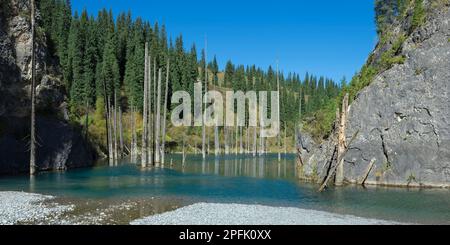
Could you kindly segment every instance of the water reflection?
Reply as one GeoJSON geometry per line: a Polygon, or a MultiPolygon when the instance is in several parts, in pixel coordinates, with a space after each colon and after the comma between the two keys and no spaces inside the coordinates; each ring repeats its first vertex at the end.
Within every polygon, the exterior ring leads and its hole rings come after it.
{"type": "Polygon", "coordinates": [[[215,175],[229,177],[250,177],[262,179],[264,178],[275,179],[295,179],[295,165],[292,161],[294,157],[293,155],[287,155],[279,162],[276,156],[270,156],[272,155],[256,157],[246,155],[232,156],[222,156],[218,157],[210,156],[204,159],[197,155],[190,155],[187,157],[185,166],[181,165],[179,160],[179,156],[174,155],[170,156],[173,162],[172,169],[184,173],[198,173],[206,175],[215,175]]]}

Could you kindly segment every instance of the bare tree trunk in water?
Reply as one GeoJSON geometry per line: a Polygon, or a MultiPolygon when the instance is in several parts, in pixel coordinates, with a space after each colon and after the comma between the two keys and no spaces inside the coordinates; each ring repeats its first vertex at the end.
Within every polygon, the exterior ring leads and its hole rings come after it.
{"type": "Polygon", "coordinates": [[[205,140],[206,142],[206,133],[205,118],[206,106],[205,101],[207,101],[208,83],[207,61],[207,40],[205,36],[205,68],[204,66],[205,80],[204,82],[205,86],[205,97],[203,101],[202,102],[202,156],[204,160],[206,157],[205,140]],[[203,108],[204,105],[204,110],[203,108]]]}
{"type": "Polygon", "coordinates": [[[161,154],[161,163],[163,167],[165,163],[165,146],[166,132],[167,112],[168,97],[169,81],[170,64],[170,60],[169,59],[167,60],[166,77],[165,95],[164,100],[164,106],[163,110],[164,110],[163,114],[162,129],[162,135],[161,154]]]}
{"type": "Polygon", "coordinates": [[[124,146],[123,133],[122,116],[122,110],[119,102],[118,109],[119,114],[118,116],[119,132],[119,136],[120,152],[119,156],[121,159],[124,155],[124,146]]]}
{"type": "Polygon", "coordinates": [[[185,137],[183,134],[183,138],[182,151],[182,165],[184,168],[186,156],[185,147],[185,137]]]}
{"type": "Polygon", "coordinates": [[[257,128],[255,125],[253,128],[253,146],[252,144],[253,149],[252,150],[253,156],[256,156],[257,152],[257,128]]]}
{"type": "Polygon", "coordinates": [[[219,133],[219,129],[217,125],[217,123],[214,129],[214,134],[215,150],[215,156],[219,156],[220,154],[220,144],[219,133]]]}
{"type": "Polygon", "coordinates": [[[224,143],[225,153],[227,156],[230,152],[229,145],[229,136],[228,131],[229,131],[227,126],[225,124],[224,129],[224,143]]]}
{"type": "Polygon", "coordinates": [[[32,176],[36,174],[36,130],[35,106],[36,100],[35,96],[36,92],[36,75],[35,52],[35,1],[31,0],[31,39],[32,43],[31,56],[31,67],[32,71],[31,78],[31,122],[30,145],[30,175],[32,176]]]}
{"type": "MultiPolygon", "coordinates": [[[[150,130],[149,134],[151,134],[151,143],[149,147],[150,147],[151,157],[151,162],[154,167],[155,165],[155,159],[156,139],[155,128],[157,123],[156,120],[156,107],[157,103],[156,100],[157,98],[156,93],[157,77],[156,58],[154,58],[153,61],[153,80],[152,84],[153,85],[148,88],[153,90],[152,91],[148,93],[153,94],[151,98],[153,98],[153,100],[150,99],[150,113],[149,111],[150,117],[150,123],[149,121],[150,127],[149,125],[150,130]]],[[[150,76],[151,78],[151,74],[150,72],[150,76]]]]}
{"type": "Polygon", "coordinates": [[[259,155],[263,155],[264,153],[264,140],[262,136],[262,128],[260,125],[260,129],[259,136],[260,144],[259,155]]]}
{"type": "Polygon", "coordinates": [[[285,121],[284,134],[284,153],[286,157],[287,154],[287,124],[285,121]]]}
{"type": "Polygon", "coordinates": [[[148,114],[148,66],[149,68],[148,59],[148,43],[145,43],[145,55],[144,60],[145,58],[144,77],[144,81],[143,102],[143,131],[142,136],[141,163],[141,167],[143,168],[147,167],[148,163],[148,148],[147,146],[148,142],[147,133],[148,127],[148,123],[147,121],[148,117],[147,112],[148,114]]]}
{"type": "Polygon", "coordinates": [[[238,147],[239,130],[239,128],[236,122],[235,129],[235,154],[238,155],[239,148],[238,147]]]}
{"type": "Polygon", "coordinates": [[[345,135],[347,118],[348,108],[348,104],[349,96],[350,95],[346,94],[343,100],[342,107],[340,122],[339,132],[338,139],[338,159],[342,158],[342,160],[336,164],[338,164],[338,166],[336,172],[336,186],[341,186],[343,185],[344,177],[344,160],[342,156],[346,150],[346,137],[345,135]]]}
{"type": "Polygon", "coordinates": [[[243,154],[244,153],[243,142],[243,127],[239,127],[240,141],[240,147],[239,145],[240,149],[240,154],[243,154]]]}
{"type": "Polygon", "coordinates": [[[207,134],[206,138],[207,148],[206,155],[209,155],[210,151],[210,141],[209,134],[207,134]]]}
{"type": "Polygon", "coordinates": [[[109,123],[109,103],[107,98],[106,85],[105,81],[103,82],[104,88],[104,101],[105,117],[106,135],[107,141],[106,143],[108,150],[107,154],[108,158],[108,163],[110,163],[111,156],[111,152],[109,147],[111,139],[110,137],[109,130],[110,130],[109,123]]]}
{"type": "Polygon", "coordinates": [[[147,148],[148,156],[148,165],[153,166],[154,166],[154,124],[153,113],[155,110],[151,107],[154,106],[153,99],[152,99],[154,95],[154,89],[151,88],[155,86],[153,85],[155,82],[153,75],[155,74],[156,68],[156,59],[153,60],[153,66],[152,65],[152,60],[150,56],[148,59],[149,68],[148,69],[148,82],[149,80],[147,94],[148,92],[148,124],[147,122],[148,128],[147,132],[148,142],[147,148]]]}
{"type": "Polygon", "coordinates": [[[118,136],[117,129],[118,129],[117,124],[117,93],[115,89],[114,92],[114,128],[113,134],[114,132],[114,156],[115,164],[119,163],[118,162],[118,144],[117,140],[118,136]]]}
{"type": "Polygon", "coordinates": [[[156,118],[155,123],[156,121],[155,130],[155,163],[156,167],[160,167],[160,153],[161,155],[160,148],[160,133],[161,127],[160,129],[161,118],[160,114],[161,110],[161,88],[162,72],[161,67],[158,72],[157,96],[156,113],[156,118]]]}
{"type": "Polygon", "coordinates": [[[131,102],[130,111],[131,111],[130,118],[130,139],[130,161],[133,163],[135,163],[135,137],[134,139],[135,134],[135,130],[134,126],[135,122],[134,113],[134,109],[133,102],[131,102]]]}
{"type": "MultiPolygon", "coordinates": [[[[279,71],[278,60],[277,63],[277,90],[279,94],[278,99],[278,107],[277,109],[279,114],[280,112],[280,86],[279,75],[279,71]]],[[[280,163],[281,159],[281,137],[280,128],[279,126],[278,137],[278,160],[280,163]]],[[[277,124],[279,124],[278,121],[277,124]]]]}
{"type": "Polygon", "coordinates": [[[107,121],[108,119],[107,128],[108,126],[107,132],[109,140],[108,141],[109,160],[109,165],[113,167],[114,161],[113,142],[112,133],[111,116],[112,118],[111,113],[110,98],[108,95],[107,104],[107,121]]]}

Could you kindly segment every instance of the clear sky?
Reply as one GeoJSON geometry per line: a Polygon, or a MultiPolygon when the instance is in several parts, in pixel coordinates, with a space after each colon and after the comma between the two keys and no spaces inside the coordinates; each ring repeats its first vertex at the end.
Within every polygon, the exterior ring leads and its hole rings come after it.
{"type": "Polygon", "coordinates": [[[295,72],[302,74],[308,72],[318,75],[323,75],[339,81],[344,75],[349,79],[358,71],[375,45],[377,40],[374,21],[373,0],[291,0],[261,1],[238,0],[216,1],[212,0],[204,1],[187,0],[183,1],[151,0],[72,0],[72,9],[80,11],[85,7],[89,13],[96,14],[100,8],[112,9],[115,15],[122,11],[131,10],[133,17],[139,16],[153,23],[157,21],[165,24],[169,35],[174,38],[182,32],[186,48],[190,48],[191,44],[195,42],[199,52],[204,46],[205,35],[207,36],[209,59],[216,53],[221,70],[229,58],[236,64],[255,64],[265,69],[270,65],[275,66],[277,58],[281,69],[284,73],[295,72]]]}

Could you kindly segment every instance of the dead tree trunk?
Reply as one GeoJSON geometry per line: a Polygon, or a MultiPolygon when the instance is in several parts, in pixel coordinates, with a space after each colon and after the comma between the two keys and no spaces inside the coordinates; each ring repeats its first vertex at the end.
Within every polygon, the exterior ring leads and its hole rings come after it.
{"type": "Polygon", "coordinates": [[[375,158],[371,160],[365,172],[365,173],[362,178],[359,182],[360,185],[364,185],[371,171],[374,167],[374,165],[376,160],[375,158]]]}
{"type": "Polygon", "coordinates": [[[160,69],[159,68],[158,75],[157,93],[156,96],[157,96],[156,109],[155,124],[156,122],[155,129],[155,163],[156,167],[160,167],[160,129],[161,115],[160,117],[161,105],[161,88],[162,70],[160,69]]]}
{"type": "Polygon", "coordinates": [[[207,151],[206,149],[206,155],[209,155],[210,153],[210,137],[208,133],[207,132],[206,139],[207,149],[206,147],[207,151]]]}
{"type": "Polygon", "coordinates": [[[224,147],[225,153],[227,156],[230,152],[229,146],[229,142],[228,127],[225,125],[223,129],[224,133],[224,147]]]}
{"type": "Polygon", "coordinates": [[[121,159],[124,155],[124,144],[123,133],[122,116],[122,110],[119,102],[118,109],[119,115],[118,115],[119,133],[119,142],[120,146],[119,148],[120,152],[119,156],[121,159]]]}
{"type": "Polygon", "coordinates": [[[350,95],[346,94],[343,100],[342,107],[340,122],[338,138],[338,158],[342,158],[338,164],[338,168],[336,172],[336,179],[335,183],[337,187],[343,185],[344,179],[344,165],[343,163],[344,159],[340,156],[342,156],[346,148],[346,135],[345,137],[347,119],[348,107],[348,102],[349,96],[350,95]]]}
{"type": "Polygon", "coordinates": [[[205,102],[207,101],[208,85],[208,79],[207,60],[207,40],[205,37],[205,64],[204,68],[205,78],[204,85],[205,83],[205,97],[203,102],[202,100],[202,156],[204,160],[206,157],[205,141],[206,139],[206,131],[205,118],[206,106],[205,102]],[[204,108],[203,110],[203,106],[204,104],[204,108]]]}
{"type": "Polygon", "coordinates": [[[237,125],[238,119],[237,117],[237,119],[235,129],[235,154],[238,155],[238,150],[239,150],[238,146],[239,130],[239,126],[237,125]]]}
{"type": "Polygon", "coordinates": [[[256,156],[257,152],[257,128],[255,125],[253,128],[253,151],[252,149],[253,156],[256,156]]]}
{"type": "Polygon", "coordinates": [[[296,162],[296,167],[299,179],[304,177],[304,167],[303,169],[304,164],[302,156],[302,147],[303,149],[302,142],[302,138],[300,130],[297,130],[296,128],[296,140],[295,138],[296,144],[296,155],[297,153],[296,162]]]}
{"type": "Polygon", "coordinates": [[[240,154],[243,154],[244,153],[243,142],[243,127],[239,127],[240,133],[240,154]]]}
{"type": "MultiPolygon", "coordinates": [[[[278,136],[277,138],[278,142],[278,160],[280,163],[281,159],[281,138],[280,127],[279,127],[278,136]]],[[[280,94],[280,86],[279,75],[278,60],[277,63],[277,90],[279,94],[280,94]]],[[[279,114],[280,112],[280,95],[278,97],[278,103],[277,108],[279,114]]],[[[280,126],[281,125],[277,125],[279,126],[280,126]]],[[[278,124],[280,123],[276,123],[278,124]]]]}
{"type": "MultiPolygon", "coordinates": [[[[359,132],[358,130],[353,136],[346,147],[345,146],[343,153],[339,156],[335,158],[337,159],[336,162],[337,164],[333,167],[332,167],[328,173],[326,178],[322,184],[319,190],[319,192],[321,192],[327,187],[329,182],[335,175],[337,171],[337,170],[343,162],[345,156],[348,151],[348,146],[351,145],[354,140],[357,136],[359,132]]],[[[334,153],[330,161],[333,161],[334,161],[335,155],[334,153]]],[[[335,147],[335,152],[337,152],[337,149],[336,149],[338,146],[335,147]]],[[[331,167],[333,163],[331,162],[330,165],[331,167]]]]}
{"type": "Polygon", "coordinates": [[[170,65],[170,61],[169,59],[167,60],[166,77],[165,95],[164,100],[164,106],[163,110],[164,110],[163,114],[162,129],[162,135],[161,154],[161,163],[163,167],[165,163],[165,147],[166,131],[167,111],[168,98],[169,80],[170,65]]]}
{"type": "Polygon", "coordinates": [[[182,165],[184,168],[185,164],[186,155],[185,148],[185,136],[183,135],[182,151],[182,165]]]}
{"type": "Polygon", "coordinates": [[[148,126],[148,121],[147,123],[148,115],[148,66],[149,68],[148,59],[148,43],[145,43],[145,55],[144,60],[145,58],[144,77],[144,81],[143,102],[143,123],[142,144],[141,165],[142,169],[143,168],[147,167],[148,163],[148,145],[147,147],[148,141],[148,137],[147,139],[148,133],[147,134],[148,126]]]}
{"type": "Polygon", "coordinates": [[[112,128],[112,124],[111,120],[112,120],[111,104],[111,100],[109,96],[108,95],[107,104],[107,118],[108,122],[107,126],[108,126],[107,132],[109,140],[108,142],[109,160],[109,165],[112,166],[114,165],[114,156],[113,145],[112,128]]]}
{"type": "Polygon", "coordinates": [[[285,121],[284,134],[284,153],[286,157],[287,154],[287,124],[285,121]]]}
{"type": "Polygon", "coordinates": [[[117,140],[118,136],[117,129],[118,129],[117,116],[117,93],[115,89],[114,92],[114,108],[113,106],[114,119],[113,117],[114,123],[113,133],[114,137],[114,163],[117,164],[118,162],[118,144],[117,140]]]}
{"type": "Polygon", "coordinates": [[[219,133],[219,129],[217,125],[217,121],[216,124],[214,128],[214,135],[215,151],[215,156],[219,156],[220,154],[220,146],[219,133]]]}
{"type": "Polygon", "coordinates": [[[249,130],[250,128],[251,127],[247,126],[246,131],[246,151],[248,155],[250,152],[250,134],[249,130]]]}
{"type": "Polygon", "coordinates": [[[131,102],[130,111],[131,111],[130,120],[130,142],[130,161],[133,163],[137,162],[136,161],[136,154],[135,135],[135,122],[134,107],[133,102],[131,102]]]}
{"type": "Polygon", "coordinates": [[[148,61],[148,71],[147,78],[148,82],[147,89],[148,102],[147,109],[147,139],[148,141],[147,146],[147,150],[148,160],[147,162],[149,166],[154,166],[154,148],[153,150],[154,142],[154,130],[153,126],[154,124],[153,117],[153,113],[154,111],[152,107],[154,103],[152,99],[154,94],[152,95],[153,91],[152,87],[155,82],[154,75],[156,68],[156,60],[154,57],[153,62],[153,66],[152,65],[152,59],[149,54],[148,61]],[[152,72],[152,66],[153,70],[152,72]]]}
{"type": "Polygon", "coordinates": [[[35,97],[36,91],[36,67],[35,60],[36,62],[35,55],[35,1],[31,0],[31,40],[32,44],[31,55],[31,89],[30,87],[31,93],[31,121],[30,144],[30,175],[32,176],[36,174],[36,140],[35,113],[36,95],[35,97]]]}
{"type": "Polygon", "coordinates": [[[150,93],[153,93],[153,101],[150,103],[153,103],[153,111],[150,112],[150,117],[152,117],[150,120],[152,124],[150,128],[152,136],[151,135],[152,141],[151,146],[152,158],[152,162],[154,167],[156,163],[156,156],[155,158],[156,148],[156,134],[155,130],[156,126],[156,98],[157,100],[156,91],[157,80],[156,67],[156,58],[153,58],[153,81],[152,85],[154,90],[150,93]]]}
{"type": "Polygon", "coordinates": [[[262,136],[262,128],[260,125],[259,136],[260,145],[259,150],[259,155],[263,155],[264,151],[264,140],[262,136]]]}

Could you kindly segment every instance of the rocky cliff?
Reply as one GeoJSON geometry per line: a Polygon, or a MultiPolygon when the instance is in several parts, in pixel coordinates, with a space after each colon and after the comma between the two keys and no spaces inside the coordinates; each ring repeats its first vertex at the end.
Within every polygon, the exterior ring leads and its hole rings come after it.
{"type": "MultiPolygon", "coordinates": [[[[346,129],[347,142],[355,133],[359,132],[349,148],[344,164],[345,178],[349,183],[355,183],[363,176],[371,159],[376,159],[376,166],[370,173],[366,183],[380,185],[411,186],[431,186],[450,187],[450,49],[450,15],[448,1],[440,1],[439,7],[433,6],[439,1],[425,1],[428,10],[425,22],[411,33],[407,32],[411,25],[411,18],[406,18],[392,28],[393,33],[407,33],[398,52],[403,61],[376,75],[370,85],[361,90],[349,107],[349,116],[346,129]]],[[[331,157],[335,143],[330,140],[312,148],[308,142],[304,148],[310,150],[304,153],[303,177],[320,181],[326,173],[327,163],[331,157]]],[[[395,43],[389,40],[383,44],[378,45],[367,62],[372,62],[395,43]]]]}
{"type": "MultiPolygon", "coordinates": [[[[28,147],[30,104],[31,48],[31,41],[29,15],[29,0],[1,0],[0,9],[0,174],[20,173],[28,171],[29,157],[28,147]]],[[[38,138],[37,161],[39,170],[58,170],[92,165],[95,159],[95,154],[89,143],[85,141],[79,128],[68,123],[68,116],[65,90],[58,76],[58,68],[54,59],[49,56],[43,31],[38,28],[37,33],[38,40],[36,49],[37,53],[36,59],[37,65],[37,132],[38,138]]]]}

